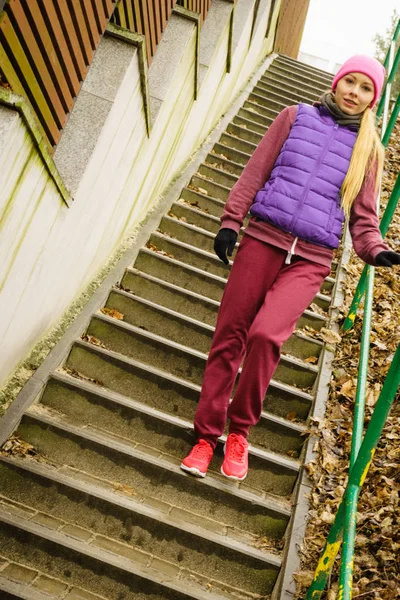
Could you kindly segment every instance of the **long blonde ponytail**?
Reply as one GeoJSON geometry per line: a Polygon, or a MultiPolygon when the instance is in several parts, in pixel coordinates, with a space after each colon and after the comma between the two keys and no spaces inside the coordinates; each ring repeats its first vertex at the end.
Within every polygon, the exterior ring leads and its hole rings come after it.
{"type": "Polygon", "coordinates": [[[369,170],[377,163],[376,178],[375,182],[377,190],[379,185],[383,165],[384,155],[383,148],[378,134],[375,127],[375,119],[374,115],[368,106],[364,111],[361,121],[359,132],[354,146],[348,170],[341,189],[341,205],[347,218],[350,216],[351,207],[360,190],[364,180],[367,175],[369,170]]]}

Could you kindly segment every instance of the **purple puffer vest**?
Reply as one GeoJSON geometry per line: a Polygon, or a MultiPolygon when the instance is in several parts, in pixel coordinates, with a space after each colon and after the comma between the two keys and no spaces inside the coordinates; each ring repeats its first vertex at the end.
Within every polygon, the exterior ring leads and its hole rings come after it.
{"type": "Polygon", "coordinates": [[[299,103],[295,120],[289,135],[282,147],[269,179],[257,194],[249,212],[254,216],[273,224],[295,236],[324,247],[338,248],[345,216],[340,206],[340,189],[348,169],[353,147],[357,136],[357,131],[344,126],[339,126],[324,106],[311,106],[299,103]]]}

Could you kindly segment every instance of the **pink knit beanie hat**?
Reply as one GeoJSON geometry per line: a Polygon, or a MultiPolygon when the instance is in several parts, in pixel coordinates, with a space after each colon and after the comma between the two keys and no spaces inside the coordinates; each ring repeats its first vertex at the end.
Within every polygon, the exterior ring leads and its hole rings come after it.
{"type": "Polygon", "coordinates": [[[339,80],[349,73],[354,72],[362,73],[368,76],[374,83],[374,97],[370,105],[371,109],[375,105],[381,93],[385,75],[385,70],[382,64],[374,58],[364,55],[354,55],[346,61],[335,75],[332,85],[332,91],[334,91],[339,80]]]}

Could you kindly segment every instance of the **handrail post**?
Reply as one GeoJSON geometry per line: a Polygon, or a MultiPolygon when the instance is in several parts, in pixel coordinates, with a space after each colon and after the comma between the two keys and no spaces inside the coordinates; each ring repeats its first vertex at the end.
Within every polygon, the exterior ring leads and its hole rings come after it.
{"type": "Polygon", "coordinates": [[[397,348],[366,432],[354,465],[350,472],[347,486],[333,524],[328,535],[324,549],[315,572],[313,582],[306,595],[306,600],[319,600],[325,588],[331,569],[340,547],[340,541],[343,531],[344,523],[345,505],[351,495],[351,487],[361,488],[367,475],[375,451],[400,384],[400,343],[397,348]]]}

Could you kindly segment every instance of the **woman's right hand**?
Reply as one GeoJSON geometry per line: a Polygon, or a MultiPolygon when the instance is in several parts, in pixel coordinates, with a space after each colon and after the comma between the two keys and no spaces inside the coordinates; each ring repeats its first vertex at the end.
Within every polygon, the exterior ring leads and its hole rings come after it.
{"type": "Polygon", "coordinates": [[[238,237],[238,235],[234,230],[227,228],[222,228],[218,233],[215,238],[214,243],[214,250],[218,257],[227,265],[230,263],[227,256],[231,257],[238,237]]]}

